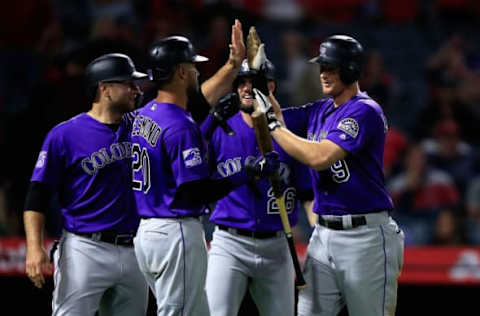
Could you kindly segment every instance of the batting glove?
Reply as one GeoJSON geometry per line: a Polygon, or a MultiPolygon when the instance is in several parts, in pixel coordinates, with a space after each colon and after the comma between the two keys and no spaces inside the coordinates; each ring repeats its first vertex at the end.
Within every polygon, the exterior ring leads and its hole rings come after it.
{"type": "Polygon", "coordinates": [[[268,88],[268,81],[266,77],[266,66],[262,65],[260,69],[253,75],[252,82],[252,87],[257,89],[263,93],[263,94],[269,96],[270,92],[268,88]]]}
{"type": "Polygon", "coordinates": [[[260,108],[265,109],[265,113],[266,115],[268,128],[270,132],[274,130],[278,127],[282,126],[282,124],[277,118],[274,111],[273,107],[266,96],[259,90],[255,88],[253,89],[255,97],[255,98],[260,108]]]}
{"type": "Polygon", "coordinates": [[[254,160],[247,161],[245,165],[245,169],[250,177],[257,178],[266,178],[272,176],[280,167],[279,154],[274,151],[267,153],[258,157],[254,160]]]}
{"type": "Polygon", "coordinates": [[[219,122],[225,121],[234,115],[239,111],[239,107],[240,101],[238,95],[235,93],[229,93],[220,99],[215,107],[211,111],[212,116],[219,122]]]}

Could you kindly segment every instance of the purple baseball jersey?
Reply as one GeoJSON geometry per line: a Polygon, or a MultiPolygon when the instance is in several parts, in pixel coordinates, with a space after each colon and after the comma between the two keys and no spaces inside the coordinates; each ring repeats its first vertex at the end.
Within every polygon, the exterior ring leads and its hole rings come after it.
{"type": "Polygon", "coordinates": [[[136,212],[131,183],[131,145],[128,141],[128,136],[131,129],[131,124],[125,116],[116,132],[87,114],[82,113],[54,127],[47,135],[35,166],[31,180],[40,182],[49,186],[54,192],[58,192],[65,230],[76,233],[87,233],[107,230],[117,232],[125,232],[137,229],[139,218],[136,212]]]}
{"type": "MultiPolygon", "coordinates": [[[[239,228],[244,228],[253,231],[276,231],[283,230],[280,217],[278,205],[274,196],[268,179],[261,179],[255,183],[242,185],[217,202],[215,209],[210,218],[214,223],[239,228]]],[[[246,161],[254,159],[260,155],[254,130],[245,123],[240,112],[228,120],[228,123],[237,134],[229,137],[222,129],[217,128],[212,137],[209,147],[210,158],[215,166],[217,178],[224,178],[241,171],[246,161]]],[[[311,189],[311,182],[307,167],[301,164],[288,155],[274,141],[274,150],[278,152],[281,164],[280,171],[286,208],[292,225],[296,225],[298,214],[298,205],[296,197],[297,191],[303,192],[311,189]]]]}
{"type": "Polygon", "coordinates": [[[194,121],[189,113],[175,104],[159,103],[153,100],[140,109],[134,122],[131,135],[133,167],[133,186],[138,212],[142,218],[159,217],[163,218],[172,217],[198,216],[205,213],[205,206],[196,204],[183,200],[178,200],[175,196],[180,185],[187,182],[209,178],[209,173],[205,145],[199,127],[194,121]]]}
{"type": "Polygon", "coordinates": [[[385,182],[383,170],[383,158],[386,132],[388,128],[387,121],[380,106],[365,93],[360,93],[336,109],[331,98],[323,100],[297,108],[290,108],[283,111],[287,127],[293,126],[300,136],[319,142],[323,139],[328,139],[343,148],[349,153],[346,159],[335,162],[330,168],[320,171],[311,170],[315,200],[313,211],[318,214],[332,214],[336,215],[368,213],[393,209],[393,203],[385,188],[385,182]]]}

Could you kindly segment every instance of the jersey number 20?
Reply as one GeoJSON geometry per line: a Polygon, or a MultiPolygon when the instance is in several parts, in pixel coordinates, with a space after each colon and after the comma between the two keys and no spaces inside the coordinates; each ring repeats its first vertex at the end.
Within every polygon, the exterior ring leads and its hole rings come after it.
{"type": "Polygon", "coordinates": [[[142,191],[146,194],[149,190],[151,186],[150,169],[150,162],[148,154],[146,148],[142,148],[137,144],[132,144],[132,153],[133,157],[132,168],[133,175],[132,176],[132,186],[133,190],[142,191]],[[142,174],[143,181],[139,180],[135,180],[135,173],[139,172],[140,170],[142,174]]]}

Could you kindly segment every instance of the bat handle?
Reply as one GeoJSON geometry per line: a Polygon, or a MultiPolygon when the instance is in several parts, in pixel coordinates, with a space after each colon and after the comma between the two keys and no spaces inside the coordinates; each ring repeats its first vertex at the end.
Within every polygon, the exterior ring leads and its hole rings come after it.
{"type": "MultiPolygon", "coordinates": [[[[306,288],[306,282],[303,275],[299,261],[297,256],[292,256],[294,267],[296,274],[295,287],[299,290],[306,288]]],[[[286,236],[290,250],[291,253],[293,253],[297,250],[295,248],[292,234],[290,233],[291,234],[286,234],[286,236]]]]}

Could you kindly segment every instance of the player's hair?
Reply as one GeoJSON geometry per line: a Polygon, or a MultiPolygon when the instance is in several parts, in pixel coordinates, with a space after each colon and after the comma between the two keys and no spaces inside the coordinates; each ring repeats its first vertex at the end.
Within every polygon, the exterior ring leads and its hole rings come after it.
{"type": "Polygon", "coordinates": [[[311,59],[310,62],[320,64],[320,67],[334,67],[339,68],[341,81],[347,85],[359,80],[362,71],[364,59],[364,53],[362,45],[355,38],[345,35],[334,35],[329,37],[319,45],[319,55],[311,59]]]}

